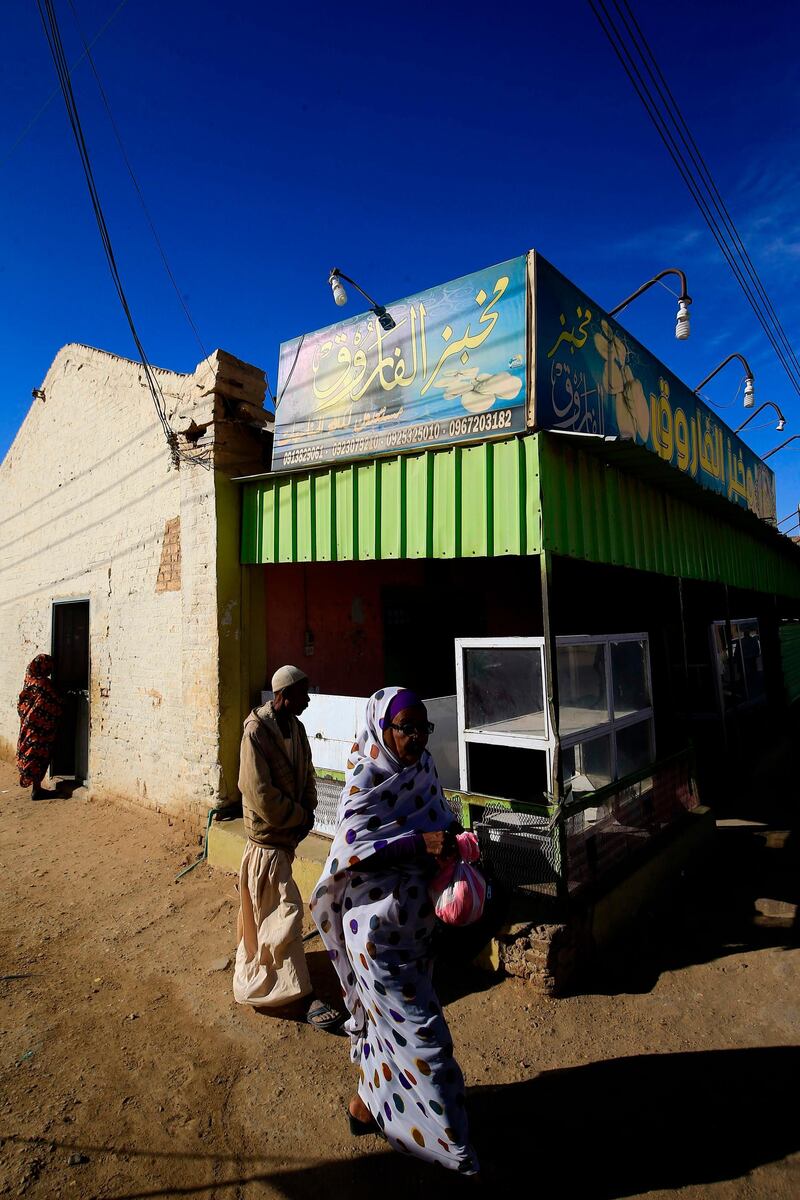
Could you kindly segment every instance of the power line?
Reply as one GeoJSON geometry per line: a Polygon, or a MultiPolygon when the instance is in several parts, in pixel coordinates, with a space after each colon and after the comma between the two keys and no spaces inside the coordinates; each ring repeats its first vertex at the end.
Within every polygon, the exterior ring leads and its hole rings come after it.
{"type": "Polygon", "coordinates": [[[283,398],[286,392],[298,361],[300,352],[302,348],[306,334],[304,332],[300,337],[293,361],[282,390],[279,395],[275,398],[275,409],[277,414],[277,409],[283,398]]]}
{"type": "MultiPolygon", "coordinates": [[[[668,127],[665,118],[642,75],[624,39],[603,2],[599,1],[614,37],[605,26],[590,0],[590,4],[612,46],[675,164],[737,280],[795,389],[800,393],[800,388],[790,364],[786,361],[782,347],[763,317],[758,304],[727,240],[727,235],[721,230],[693,172],[692,166],[688,163],[668,127]],[[636,76],[638,84],[631,73],[628,63],[636,76]],[[613,41],[615,36],[618,40],[619,46],[613,41]]],[[[655,84],[670,119],[682,138],[678,124],[670,112],[669,107],[648,63],[643,59],[644,68],[655,84]]]]}
{"type": "Polygon", "coordinates": [[[166,272],[193,333],[202,355],[211,368],[208,353],[172,271],[163,246],[148,208],[143,194],[122,141],[120,132],[111,110],[107,95],[100,78],[94,59],[86,42],[73,1],[69,0],[70,6],[80,38],[93,73],[123,159],[160,254],[166,272]]]}
{"type": "MultiPolygon", "coordinates": [[[[691,132],[675,97],[659,66],[643,32],[627,0],[621,0],[631,20],[672,105],[672,112],[667,105],[667,110],[693,160],[699,167],[701,181],[706,187],[743,264],[753,284],[769,312],[775,328],[795,371],[800,372],[800,362],[786,334],[737,228],[704,158],[691,132]],[[675,122],[673,113],[677,115],[679,124],[675,122]]],[[[616,7],[620,12],[620,5],[615,0],[616,7]]]]}
{"type": "Polygon", "coordinates": [[[169,423],[164,396],[153,368],[147,356],[138,333],[122,282],[96,184],[88,149],[83,132],[71,83],[62,40],[52,0],[36,0],[44,31],[54,64],[89,191],[90,199],[114,286],[127,320],[143,369],[156,412],[170,450],[172,461],[177,464],[181,459],[193,464],[201,460],[179,450],[176,436],[169,423]]]}
{"type": "MultiPolygon", "coordinates": [[[[728,234],[722,231],[693,171],[671,131],[621,32],[602,0],[588,0],[591,9],[658,133],[692,197],[700,210],[718,246],[733,272],[795,390],[800,395],[800,371],[796,375],[794,364],[796,360],[793,350],[789,360],[775,332],[769,325],[737,260],[737,251],[728,244],[728,234]]],[[[667,112],[682,141],[687,145],[678,123],[669,110],[669,106],[648,62],[642,56],[642,64],[656,88],[667,112]]],[[[615,4],[627,27],[631,31],[618,4],[615,4]]],[[[784,341],[788,341],[781,327],[780,332],[784,341]]],[[[641,57],[641,52],[634,41],[634,48],[641,57]]],[[[774,314],[774,309],[769,302],[768,307],[774,314]]]]}
{"type": "MultiPolygon", "coordinates": [[[[8,160],[44,113],[52,102],[60,93],[61,89],[58,85],[50,94],[16,139],[2,159],[0,159],[0,167],[4,166],[8,160]]],[[[73,63],[69,69],[70,76],[82,61],[88,52],[95,44],[116,18],[129,0],[121,0],[118,6],[96,34],[89,45],[73,63]]]]}

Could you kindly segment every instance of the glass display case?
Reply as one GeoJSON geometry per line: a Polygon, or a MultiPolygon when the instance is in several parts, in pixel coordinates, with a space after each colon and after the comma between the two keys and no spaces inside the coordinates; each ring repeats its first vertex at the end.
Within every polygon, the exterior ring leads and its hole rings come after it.
{"type": "Polygon", "coordinates": [[[558,728],[552,729],[546,699],[548,692],[543,638],[460,639],[456,642],[460,785],[465,791],[512,800],[541,804],[551,779],[555,748],[560,743],[565,791],[583,796],[650,765],[655,755],[648,635],[633,633],[608,635],[580,635],[557,638],[558,728]]]}
{"type": "Polygon", "coordinates": [[[562,752],[564,786],[577,795],[585,795],[643,768],[654,760],[655,754],[648,638],[646,634],[582,635],[557,639],[557,661],[559,704],[559,736],[562,752]]]}
{"type": "Polygon", "coordinates": [[[464,727],[474,734],[483,734],[495,741],[498,734],[505,734],[515,738],[547,738],[544,698],[544,673],[542,645],[466,646],[463,660],[464,676],[464,727]]]}
{"type": "Polygon", "coordinates": [[[540,804],[549,779],[554,741],[546,706],[544,643],[542,638],[502,638],[498,639],[461,639],[456,641],[459,742],[459,770],[461,787],[469,792],[540,804]]]}

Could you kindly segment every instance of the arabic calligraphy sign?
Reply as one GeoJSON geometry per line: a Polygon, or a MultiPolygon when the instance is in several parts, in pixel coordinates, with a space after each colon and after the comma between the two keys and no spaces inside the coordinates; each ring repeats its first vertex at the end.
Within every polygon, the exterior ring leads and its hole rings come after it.
{"type": "Polygon", "coordinates": [[[536,342],[535,347],[535,423],[538,428],[617,437],[640,444],[705,487],[767,519],[776,520],[774,473],[684,384],[537,253],[535,261],[536,342]]]}
{"type": "Polygon", "coordinates": [[[397,327],[386,333],[370,313],[281,344],[273,467],[277,471],[448,443],[466,442],[510,435],[525,429],[527,397],[527,256],[521,256],[387,306],[397,327]]]}

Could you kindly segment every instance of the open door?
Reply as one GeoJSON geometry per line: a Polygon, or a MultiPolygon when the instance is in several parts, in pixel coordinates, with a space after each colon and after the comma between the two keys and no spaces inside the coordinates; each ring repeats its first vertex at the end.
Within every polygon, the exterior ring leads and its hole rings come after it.
{"type": "Polygon", "coordinates": [[[52,656],[54,660],[53,679],[64,697],[65,709],[54,747],[50,767],[51,775],[74,778],[77,783],[85,783],[88,773],[89,721],[89,600],[54,602],[52,610],[52,656]]]}

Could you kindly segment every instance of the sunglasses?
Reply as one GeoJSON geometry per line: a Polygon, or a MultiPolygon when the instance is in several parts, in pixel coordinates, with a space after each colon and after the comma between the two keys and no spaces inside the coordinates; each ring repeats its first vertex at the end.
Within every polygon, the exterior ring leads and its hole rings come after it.
{"type": "Polygon", "coordinates": [[[416,733],[422,736],[427,736],[432,734],[435,728],[434,723],[427,721],[418,723],[408,722],[404,722],[400,725],[392,723],[388,724],[390,728],[403,734],[404,736],[409,737],[416,733]]]}

